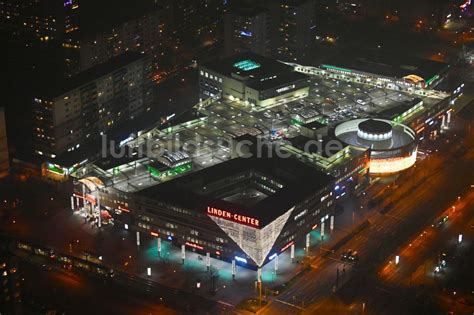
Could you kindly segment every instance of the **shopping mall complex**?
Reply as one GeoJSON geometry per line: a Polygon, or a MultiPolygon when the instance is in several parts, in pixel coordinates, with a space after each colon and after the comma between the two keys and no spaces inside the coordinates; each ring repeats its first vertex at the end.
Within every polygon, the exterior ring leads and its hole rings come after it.
{"type": "MultiPolygon", "coordinates": [[[[45,175],[51,172],[73,180],[75,186],[70,207],[95,217],[99,224],[113,224],[143,236],[156,238],[159,247],[162,241],[169,242],[181,248],[184,260],[186,251],[196,251],[202,254],[256,269],[275,259],[288,248],[293,254],[295,246],[308,248],[312,229],[319,229],[324,236],[324,228],[334,227],[334,210],[338,200],[356,192],[373,177],[401,172],[411,167],[416,161],[418,143],[437,136],[450,126],[452,106],[461,92],[451,93],[435,90],[435,82],[410,86],[411,91],[388,85],[382,86],[358,82],[344,75],[335,78],[334,71],[326,66],[312,67],[282,63],[250,53],[246,53],[203,65],[199,69],[199,83],[202,100],[190,110],[165,124],[137,131],[107,148],[105,156],[103,147],[93,155],[64,159],[69,165],[53,161],[44,165],[45,175]]],[[[439,80],[446,73],[441,64],[432,69],[440,69],[439,80]]],[[[372,77],[376,76],[378,67],[373,69],[372,77]]],[[[381,80],[387,76],[385,72],[379,76],[381,80]]]]}

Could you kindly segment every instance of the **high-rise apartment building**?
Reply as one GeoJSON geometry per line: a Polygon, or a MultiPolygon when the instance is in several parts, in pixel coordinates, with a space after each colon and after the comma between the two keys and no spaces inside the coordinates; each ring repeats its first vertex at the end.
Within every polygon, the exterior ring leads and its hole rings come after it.
{"type": "Polygon", "coordinates": [[[264,56],[270,56],[271,52],[271,22],[270,11],[262,7],[249,6],[232,6],[224,16],[224,40],[225,52],[228,56],[249,51],[264,56]]]}
{"type": "Polygon", "coordinates": [[[9,34],[17,37],[20,36],[24,39],[28,38],[35,39],[46,42],[54,40],[61,40],[66,39],[66,42],[76,34],[79,29],[79,16],[78,18],[79,5],[78,0],[66,0],[62,1],[48,0],[0,0],[0,29],[9,34]]]}
{"type": "Polygon", "coordinates": [[[114,25],[106,25],[103,30],[98,32],[94,29],[93,31],[83,37],[80,44],[80,67],[82,71],[104,62],[114,57],[129,51],[133,51],[147,54],[153,57],[155,64],[158,64],[163,52],[163,46],[167,38],[172,22],[170,5],[150,5],[148,10],[138,12],[133,16],[128,16],[121,22],[116,21],[110,22],[114,25]]]}
{"type": "Polygon", "coordinates": [[[95,139],[112,128],[126,121],[137,117],[149,108],[153,99],[151,78],[152,70],[151,57],[133,52],[128,52],[81,73],[53,89],[43,89],[34,100],[34,118],[35,122],[34,133],[35,152],[40,155],[54,158],[61,153],[74,151],[83,144],[95,139]]]}
{"type": "Polygon", "coordinates": [[[22,300],[21,291],[21,278],[18,271],[18,259],[6,251],[7,242],[2,242],[0,245],[0,293],[0,314],[24,314],[24,310],[21,304],[22,300]]]}
{"type": "Polygon", "coordinates": [[[309,51],[312,45],[312,29],[314,24],[315,4],[315,0],[275,0],[270,4],[272,12],[273,52],[275,58],[286,61],[295,62],[304,62],[309,56],[309,51]]]}
{"type": "Polygon", "coordinates": [[[185,38],[189,40],[197,38],[202,39],[203,36],[208,35],[211,37],[217,36],[217,28],[221,23],[223,14],[227,1],[217,0],[173,0],[172,2],[174,23],[175,27],[175,37],[179,39],[185,38]]]}
{"type": "Polygon", "coordinates": [[[79,19],[79,7],[78,0],[64,0],[64,35],[62,39],[62,46],[64,50],[64,61],[65,71],[68,76],[71,76],[78,73],[80,70],[80,41],[79,32],[80,28],[79,19]]]}
{"type": "Polygon", "coordinates": [[[9,159],[8,146],[6,128],[6,122],[5,118],[4,109],[3,107],[0,107],[0,177],[6,176],[8,174],[9,168],[9,159]]]}
{"type": "Polygon", "coordinates": [[[38,44],[44,44],[55,43],[49,47],[55,49],[51,54],[62,54],[64,65],[64,74],[71,76],[79,71],[79,13],[80,9],[79,4],[79,0],[66,0],[62,1],[48,0],[0,0],[0,31],[4,36],[13,38],[15,42],[19,40],[26,43],[26,47],[33,47],[38,44]],[[56,47],[64,48],[56,50],[56,47]]]}

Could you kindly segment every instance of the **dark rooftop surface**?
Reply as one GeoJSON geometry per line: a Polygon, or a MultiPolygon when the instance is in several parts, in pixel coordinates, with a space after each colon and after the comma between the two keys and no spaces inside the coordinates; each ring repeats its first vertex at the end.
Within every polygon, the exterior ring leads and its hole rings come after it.
{"type": "Polygon", "coordinates": [[[389,132],[392,130],[392,126],[388,123],[383,121],[371,119],[369,119],[362,122],[358,125],[359,130],[364,131],[371,134],[384,134],[389,132]]]}
{"type": "Polygon", "coordinates": [[[305,124],[303,126],[309,129],[315,130],[328,126],[317,121],[313,121],[313,122],[305,124]]]}
{"type": "Polygon", "coordinates": [[[223,197],[222,199],[231,203],[238,204],[246,206],[252,206],[256,204],[257,204],[269,196],[260,190],[253,187],[246,187],[244,190],[236,192],[237,193],[227,196],[223,197]]]}
{"type": "Polygon", "coordinates": [[[274,157],[272,158],[236,158],[167,182],[147,188],[136,193],[139,196],[166,202],[200,212],[205,213],[208,206],[210,206],[259,219],[263,227],[312,194],[332,183],[334,178],[312,168],[293,158],[285,159],[274,157]],[[195,189],[201,189],[216,182],[251,170],[271,177],[283,184],[283,188],[279,189],[273,194],[259,200],[255,203],[244,205],[210,197],[197,193],[195,189]]]}
{"type": "Polygon", "coordinates": [[[258,80],[274,75],[278,75],[284,73],[293,72],[293,68],[287,65],[272,59],[250,52],[246,52],[229,57],[205,63],[201,66],[226,76],[231,76],[232,73],[242,76],[244,80],[258,80]],[[259,65],[258,67],[247,71],[241,70],[234,66],[237,62],[249,60],[259,65]]]}
{"type": "MultiPolygon", "coordinates": [[[[264,91],[272,88],[276,88],[284,85],[288,85],[297,82],[307,80],[310,78],[306,75],[298,72],[290,72],[286,73],[279,74],[276,78],[268,80],[260,81],[255,80],[248,84],[247,86],[254,89],[258,91],[264,91]]],[[[285,91],[281,93],[288,93],[285,91]]]]}
{"type": "Polygon", "coordinates": [[[405,56],[373,50],[363,50],[365,51],[348,52],[331,58],[323,64],[364,72],[372,73],[389,77],[402,78],[409,75],[416,75],[427,81],[448,68],[449,64],[435,61],[427,59],[423,59],[411,56],[405,56]]]}
{"type": "Polygon", "coordinates": [[[251,17],[261,14],[263,12],[269,12],[269,10],[263,7],[256,6],[252,6],[232,5],[231,3],[231,7],[230,7],[228,12],[229,14],[234,16],[251,17]]]}
{"type": "Polygon", "coordinates": [[[181,124],[189,121],[197,119],[206,117],[206,115],[192,108],[182,113],[171,119],[160,127],[161,130],[181,124]]]}
{"type": "Polygon", "coordinates": [[[381,118],[391,120],[398,116],[407,111],[411,108],[418,103],[422,101],[422,99],[418,98],[413,99],[415,100],[403,102],[402,104],[401,104],[391,108],[389,108],[380,112],[375,115],[379,118],[381,118]]]}
{"type": "Polygon", "coordinates": [[[62,80],[62,79],[55,82],[45,82],[37,94],[40,97],[46,97],[53,98],[58,97],[65,93],[88,83],[94,80],[109,74],[129,64],[146,57],[146,55],[134,52],[128,52],[113,58],[106,62],[95,66],[80,73],[70,79],[62,80]]]}
{"type": "Polygon", "coordinates": [[[291,145],[300,150],[304,151],[308,153],[313,153],[328,158],[336,154],[342,149],[343,149],[349,145],[343,143],[336,138],[331,136],[326,136],[319,139],[315,139],[300,135],[296,136],[296,137],[289,139],[291,145]],[[337,148],[336,146],[328,145],[331,143],[337,144],[337,148]]]}
{"type": "Polygon", "coordinates": [[[126,155],[124,156],[119,158],[111,157],[112,156],[106,157],[102,157],[97,160],[94,164],[101,168],[102,170],[107,171],[111,169],[121,165],[130,163],[138,160],[138,159],[137,155],[130,156],[126,155]]]}

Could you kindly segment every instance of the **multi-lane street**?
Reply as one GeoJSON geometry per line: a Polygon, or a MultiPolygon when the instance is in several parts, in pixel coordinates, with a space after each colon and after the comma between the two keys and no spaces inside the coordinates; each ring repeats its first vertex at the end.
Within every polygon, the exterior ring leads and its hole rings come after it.
{"type": "Polygon", "coordinates": [[[128,314],[132,313],[141,314],[178,314],[177,311],[165,306],[166,302],[159,298],[154,299],[139,289],[125,288],[65,270],[47,270],[43,267],[26,263],[22,263],[19,268],[22,279],[22,297],[25,302],[25,312],[30,311],[31,313],[55,310],[69,314],[77,314],[77,310],[81,310],[81,313],[98,314],[128,314]],[[58,301],[62,299],[61,308],[57,309],[58,301]],[[106,302],[111,300],[115,303],[106,302]]]}
{"type": "MultiPolygon", "coordinates": [[[[472,129],[465,139],[461,139],[462,132],[457,131],[437,142],[438,154],[435,150],[430,156],[419,163],[412,173],[402,177],[383,194],[384,200],[378,207],[383,210],[389,203],[390,210],[386,214],[376,212],[368,218],[370,225],[333,254],[316,258],[312,264],[313,271],[303,277],[289,289],[275,299],[264,311],[268,314],[285,314],[304,311],[309,314],[320,311],[326,307],[335,307],[347,312],[361,310],[363,302],[368,309],[374,301],[370,299],[371,293],[366,288],[369,281],[376,281],[378,272],[388,259],[394,259],[400,247],[408,240],[422,232],[440,213],[449,208],[456,202],[459,195],[465,192],[472,183],[474,172],[472,155],[455,153],[461,148],[457,145],[464,142],[468,150],[472,150],[473,147],[468,138],[473,136],[472,129]],[[358,252],[361,261],[356,265],[350,265],[340,260],[341,253],[350,249],[358,252]],[[348,301],[337,305],[326,298],[334,292],[348,301]],[[338,289],[342,291],[340,295],[338,289]]],[[[469,128],[465,121],[460,121],[462,128],[469,128]]],[[[464,119],[472,117],[472,109],[464,119]]],[[[384,306],[377,303],[382,311],[384,306]]],[[[372,285],[370,291],[376,287],[372,285]]]]}

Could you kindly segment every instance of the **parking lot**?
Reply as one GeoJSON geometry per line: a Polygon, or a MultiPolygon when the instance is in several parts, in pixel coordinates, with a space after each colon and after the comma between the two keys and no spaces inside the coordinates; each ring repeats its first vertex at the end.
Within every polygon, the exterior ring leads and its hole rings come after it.
{"type": "MultiPolygon", "coordinates": [[[[153,149],[148,157],[152,158],[164,151],[186,151],[191,157],[193,161],[193,171],[208,167],[230,159],[230,152],[229,141],[244,134],[259,135],[268,139],[291,138],[300,134],[299,125],[294,123],[296,119],[301,124],[316,121],[324,125],[332,125],[352,119],[370,117],[380,112],[412,100],[417,97],[407,93],[385,89],[377,87],[315,76],[311,76],[309,96],[300,100],[283,103],[262,110],[238,100],[221,99],[197,110],[207,117],[203,120],[192,123],[186,123],[162,130],[150,137],[153,149]]],[[[135,191],[157,184],[160,180],[150,178],[146,167],[140,167],[124,175],[122,180],[115,180],[116,185],[127,191],[135,191]]],[[[437,99],[423,98],[425,106],[437,103],[437,99]]]]}
{"type": "MultiPolygon", "coordinates": [[[[311,86],[308,98],[269,109],[272,117],[277,117],[283,113],[287,112],[295,114],[301,113],[306,114],[308,121],[318,117],[318,121],[323,121],[330,125],[351,119],[369,117],[384,110],[395,107],[415,98],[416,97],[404,92],[395,91],[376,87],[333,79],[329,79],[313,76],[311,80],[311,86]]],[[[439,101],[434,99],[425,98],[424,102],[429,105],[439,101]]]]}

